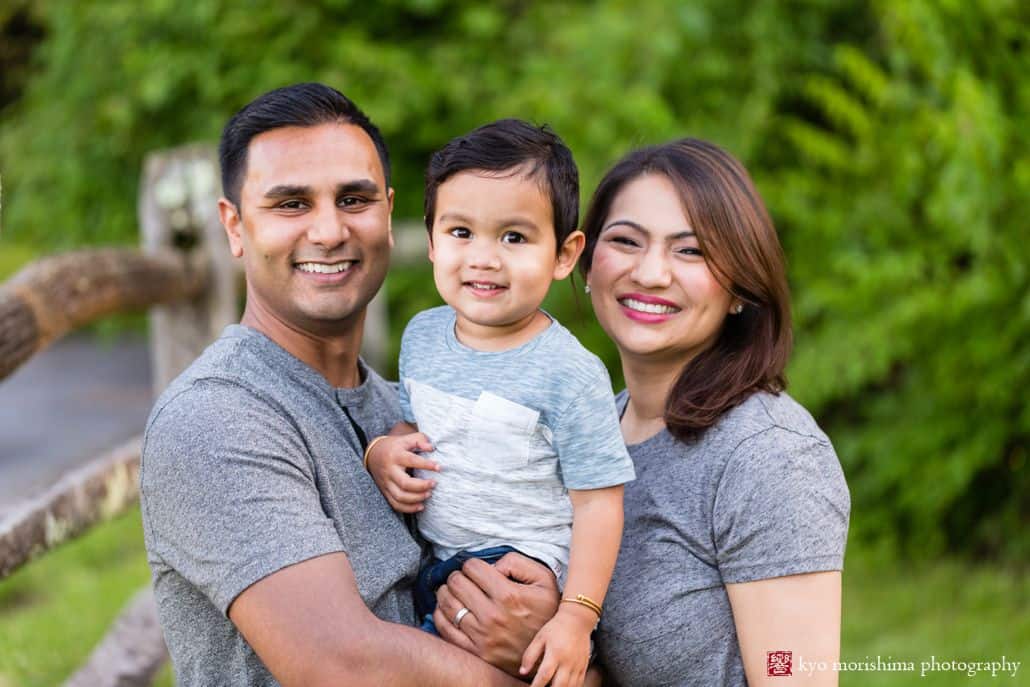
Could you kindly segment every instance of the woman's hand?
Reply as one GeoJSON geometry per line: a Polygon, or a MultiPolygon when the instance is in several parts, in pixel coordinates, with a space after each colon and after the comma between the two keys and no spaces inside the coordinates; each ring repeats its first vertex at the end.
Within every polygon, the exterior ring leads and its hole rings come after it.
{"type": "Polygon", "coordinates": [[[451,643],[461,647],[514,676],[521,677],[519,670],[524,652],[538,632],[554,615],[559,603],[559,593],[553,573],[545,566],[517,553],[508,553],[493,566],[478,559],[467,560],[461,571],[453,573],[437,592],[437,607],[433,619],[441,637],[451,643]],[[464,607],[470,610],[462,619],[459,628],[453,621],[458,611],[464,607]]]}
{"type": "Polygon", "coordinates": [[[419,432],[400,435],[390,435],[377,439],[368,451],[366,466],[377,486],[394,510],[403,513],[415,513],[424,509],[423,502],[430,497],[435,481],[416,478],[409,473],[410,469],[419,469],[439,471],[440,466],[415,452],[430,452],[434,449],[426,436],[419,432]]]}

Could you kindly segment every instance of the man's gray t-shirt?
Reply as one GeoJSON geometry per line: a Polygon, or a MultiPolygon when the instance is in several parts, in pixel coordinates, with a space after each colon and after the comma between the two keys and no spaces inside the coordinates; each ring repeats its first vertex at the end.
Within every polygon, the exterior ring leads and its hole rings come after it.
{"type": "Polygon", "coordinates": [[[408,624],[415,622],[410,591],[420,560],[420,550],[400,517],[391,510],[362,465],[362,438],[385,434],[400,418],[395,388],[361,363],[363,382],[354,389],[333,389],[324,377],[255,330],[233,324],[162,394],[152,411],[145,434],[140,478],[144,533],[158,610],[179,685],[273,685],[277,683],[227,617],[229,605],[246,587],[283,568],[327,553],[346,552],[364,603],[382,620],[408,624]]]}
{"type": "Polygon", "coordinates": [[[419,473],[436,481],[433,494],[418,517],[420,532],[433,545],[434,555],[445,560],[461,551],[508,545],[549,565],[562,585],[568,565],[573,509],[567,490],[588,490],[616,486],[632,480],[635,474],[621,435],[608,373],[599,359],[584,348],[566,328],[556,322],[524,344],[502,351],[478,351],[462,344],[455,335],[456,312],[447,305],[416,314],[403,332],[400,360],[400,403],[405,419],[416,424],[435,446],[430,457],[442,466],[441,472],[419,473]]]}
{"type": "MultiPolygon", "coordinates": [[[[746,684],[734,623],[725,585],[805,573],[842,569],[850,506],[849,492],[837,457],[828,439],[807,412],[786,394],[757,393],[729,412],[694,444],[679,442],[666,429],[644,442],[628,447],[638,478],[626,486],[623,541],[598,634],[599,653],[615,684],[630,687],[683,686],[734,686],[746,684]]],[[[625,391],[616,400],[621,411],[627,401],[625,391]]]]}

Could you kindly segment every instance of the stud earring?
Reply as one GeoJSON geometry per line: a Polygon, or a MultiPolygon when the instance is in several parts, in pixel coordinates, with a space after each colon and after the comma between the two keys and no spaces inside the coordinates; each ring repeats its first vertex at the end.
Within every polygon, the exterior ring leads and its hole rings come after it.
{"type": "Polygon", "coordinates": [[[734,306],[733,311],[733,313],[738,315],[743,311],[743,307],[744,307],[742,303],[738,303],[734,306]]]}
{"type": "Polygon", "coordinates": [[[584,292],[588,295],[591,291],[590,285],[588,284],[587,283],[584,287],[584,292]]]}

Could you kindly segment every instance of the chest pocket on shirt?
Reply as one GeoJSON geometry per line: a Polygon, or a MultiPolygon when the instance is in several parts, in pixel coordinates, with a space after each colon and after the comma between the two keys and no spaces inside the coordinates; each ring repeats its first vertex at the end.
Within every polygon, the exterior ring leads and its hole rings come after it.
{"type": "Polygon", "coordinates": [[[475,461],[490,461],[491,465],[507,468],[517,468],[525,466],[529,460],[531,442],[539,419],[540,412],[488,392],[482,392],[470,411],[469,426],[469,440],[470,458],[475,461]]]}

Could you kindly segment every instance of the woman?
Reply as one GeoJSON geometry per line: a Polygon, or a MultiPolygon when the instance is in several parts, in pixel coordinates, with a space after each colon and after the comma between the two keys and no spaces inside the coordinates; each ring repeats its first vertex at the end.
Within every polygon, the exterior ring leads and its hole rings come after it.
{"type": "MultiPolygon", "coordinates": [[[[850,502],[839,463],[830,443],[808,413],[786,394],[784,372],[792,341],[784,260],[773,225],[745,169],[714,144],[687,139],[630,153],[605,176],[595,193],[585,221],[587,244],[580,264],[598,321],[618,347],[627,387],[617,400],[624,435],[637,471],[637,480],[627,485],[623,544],[598,634],[600,654],[611,683],[636,686],[676,684],[754,685],[787,670],[787,652],[798,682],[800,660],[833,663],[839,655],[841,574],[850,502]]],[[[836,684],[832,669],[810,676],[811,684],[836,684]]]]}
{"type": "MultiPolygon", "coordinates": [[[[783,256],[773,225],[745,169],[714,144],[687,139],[633,152],[616,164],[600,183],[585,219],[586,247],[580,264],[597,318],[618,349],[627,386],[617,399],[623,432],[638,478],[626,486],[623,542],[597,634],[600,669],[592,670],[587,684],[644,687],[652,685],[759,685],[791,673],[793,684],[836,685],[832,664],[839,656],[841,573],[850,505],[846,484],[833,448],[807,412],[786,394],[784,372],[791,345],[791,324],[783,256]]],[[[513,617],[505,603],[486,604],[482,595],[510,600],[521,595],[487,589],[500,583],[477,568],[471,578],[457,573],[439,595],[441,621],[470,604],[478,615],[513,617]]],[[[467,626],[443,628],[443,636],[480,654],[485,633],[475,616],[467,626]]]]}

